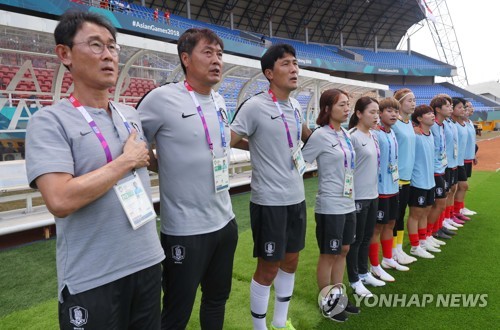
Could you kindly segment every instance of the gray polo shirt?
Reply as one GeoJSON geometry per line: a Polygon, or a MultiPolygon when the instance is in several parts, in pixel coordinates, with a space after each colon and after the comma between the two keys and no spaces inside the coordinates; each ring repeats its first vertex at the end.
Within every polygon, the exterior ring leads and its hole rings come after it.
{"type": "Polygon", "coordinates": [[[355,128],[353,128],[349,131],[354,149],[356,153],[356,166],[354,174],[354,189],[356,196],[356,200],[361,200],[374,199],[378,197],[378,162],[377,151],[375,143],[378,143],[376,135],[371,129],[369,135],[355,128]]]}
{"type": "MultiPolygon", "coordinates": [[[[315,130],[306,143],[302,150],[304,158],[308,163],[312,163],[315,159],[317,161],[319,178],[318,189],[318,193],[316,199],[315,213],[322,214],[346,214],[355,211],[354,194],[353,198],[343,197],[345,177],[345,170],[344,160],[347,160],[347,165],[350,169],[351,164],[351,160],[355,159],[355,154],[351,153],[344,134],[340,132],[336,135],[327,124],[315,130]],[[346,158],[344,157],[344,150],[346,158]]],[[[348,133],[343,129],[342,130],[348,135],[348,133]]],[[[353,181],[356,182],[356,176],[353,181]]]]}
{"type": "MultiPolygon", "coordinates": [[[[224,227],[234,216],[228,191],[215,193],[212,155],[208,146],[203,125],[194,103],[182,82],[162,86],[149,93],[143,100],[138,108],[146,137],[151,142],[156,141],[156,149],[159,167],[162,233],[170,235],[183,236],[203,234],[216,231],[224,227]]],[[[216,157],[224,157],[219,122],[212,97],[195,93],[206,120],[216,157]]],[[[224,100],[219,94],[215,93],[217,108],[221,111],[224,122],[224,130],[227,143],[227,163],[229,163],[230,132],[227,121],[227,113],[224,100]]]]}
{"type": "MultiPolygon", "coordinates": [[[[62,301],[61,293],[65,285],[71,294],[77,294],[106,284],[134,273],[161,262],[165,257],[159,241],[155,221],[150,222],[134,231],[114,191],[112,188],[100,198],[64,218],[55,218],[57,234],[57,267],[59,300],[62,301]]],[[[26,137],[26,164],[28,180],[32,187],[36,187],[35,179],[43,174],[59,172],[68,173],[76,177],[80,176],[106,165],[106,157],[100,142],[79,111],[74,108],[68,100],[64,99],[37,112],[29,121],[26,137]]],[[[114,160],[122,153],[123,146],[129,134],[121,118],[113,108],[111,118],[104,109],[85,107],[105,137],[114,160]]],[[[133,127],[142,135],[139,116],[133,108],[113,102],[133,127]]],[[[142,168],[137,171],[145,188],[150,196],[150,181],[146,168],[142,168]]]]}
{"type": "MultiPolygon", "coordinates": [[[[251,201],[256,204],[271,206],[283,206],[297,204],[305,200],[303,180],[294,166],[284,124],[279,112],[268,93],[264,92],[256,95],[251,98],[242,105],[236,114],[230,128],[239,135],[248,137],[252,168],[251,190],[251,201]]],[[[292,98],[285,102],[280,102],[280,106],[286,118],[295,149],[298,143],[297,134],[297,125],[294,111],[298,114],[300,130],[302,125],[301,108],[299,102],[292,98]]]]}

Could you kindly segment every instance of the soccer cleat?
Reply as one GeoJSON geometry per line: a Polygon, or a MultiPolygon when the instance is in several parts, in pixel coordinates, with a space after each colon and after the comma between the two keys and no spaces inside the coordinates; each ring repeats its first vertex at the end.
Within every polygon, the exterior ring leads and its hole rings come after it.
{"type": "Polygon", "coordinates": [[[407,265],[412,263],[413,261],[414,260],[408,258],[410,257],[408,256],[403,252],[397,249],[395,253],[393,253],[393,259],[398,263],[401,265],[407,265]]]}
{"type": "Polygon", "coordinates": [[[359,314],[361,309],[351,303],[349,300],[347,303],[346,309],[345,307],[345,312],[349,314],[359,314]]]}
{"type": "Polygon", "coordinates": [[[369,298],[374,296],[373,295],[367,288],[366,288],[361,280],[359,280],[356,282],[351,284],[351,288],[353,289],[354,293],[361,297],[369,298]]]}
{"type": "Polygon", "coordinates": [[[416,246],[411,248],[410,253],[411,254],[418,257],[428,259],[433,259],[434,257],[433,255],[426,251],[420,246],[416,246]]]}
{"type": "Polygon", "coordinates": [[[381,263],[381,265],[383,268],[390,269],[395,269],[399,271],[408,271],[409,269],[409,267],[399,264],[398,262],[393,259],[388,259],[384,258],[381,263]]]}
{"type": "Polygon", "coordinates": [[[470,216],[478,214],[477,213],[477,212],[470,210],[469,209],[464,207],[465,208],[462,208],[460,212],[462,212],[460,213],[466,216],[470,216]]]}
{"type": "Polygon", "coordinates": [[[388,282],[394,282],[395,280],[395,278],[389,274],[383,269],[379,266],[371,266],[371,273],[376,277],[383,281],[388,282]]]}
{"type": "Polygon", "coordinates": [[[443,222],[443,227],[447,229],[448,230],[452,231],[456,231],[458,230],[457,227],[454,226],[449,223],[448,221],[450,221],[449,219],[445,219],[443,222]]]}
{"type": "Polygon", "coordinates": [[[425,241],[421,243],[421,247],[426,251],[430,252],[434,252],[437,253],[442,251],[440,249],[435,247],[428,242],[426,241],[425,241]]]}
{"type": "MultiPolygon", "coordinates": [[[[417,259],[407,254],[406,253],[404,250],[400,249],[399,251],[398,249],[398,255],[402,255],[401,254],[405,256],[405,258],[406,258],[412,262],[418,261],[417,260],[417,259]]],[[[401,262],[397,262],[401,264],[401,262]]]]}
{"type": "Polygon", "coordinates": [[[430,236],[429,239],[433,242],[439,246],[443,246],[446,245],[446,242],[442,241],[437,239],[432,236],[430,236]]]}
{"type": "Polygon", "coordinates": [[[468,217],[464,215],[459,212],[458,213],[454,213],[454,216],[459,219],[463,221],[468,221],[472,220],[468,217]]]}
{"type": "Polygon", "coordinates": [[[440,229],[435,233],[434,232],[433,237],[437,239],[438,238],[445,239],[449,239],[453,238],[451,236],[446,234],[442,229],[440,229]]]}
{"type": "Polygon", "coordinates": [[[457,224],[462,225],[457,227],[462,227],[463,225],[464,223],[465,225],[465,221],[463,221],[454,216],[450,219],[454,222],[450,224],[454,225],[457,224]]]}
{"type": "Polygon", "coordinates": [[[366,273],[364,277],[360,275],[361,282],[366,285],[369,285],[374,287],[378,287],[385,286],[386,283],[383,281],[376,278],[370,273],[366,273]]]}
{"type": "Polygon", "coordinates": [[[434,242],[429,238],[431,237],[427,237],[426,240],[426,244],[431,246],[435,248],[439,248],[440,245],[434,242]]]}
{"type": "Polygon", "coordinates": [[[455,231],[449,230],[443,226],[440,230],[445,234],[449,236],[455,236],[457,233],[455,231]]]}
{"type": "Polygon", "coordinates": [[[271,329],[274,330],[278,329],[289,330],[296,330],[294,326],[292,324],[290,319],[289,318],[286,322],[286,323],[285,327],[275,327],[272,323],[271,325],[271,329]]]}

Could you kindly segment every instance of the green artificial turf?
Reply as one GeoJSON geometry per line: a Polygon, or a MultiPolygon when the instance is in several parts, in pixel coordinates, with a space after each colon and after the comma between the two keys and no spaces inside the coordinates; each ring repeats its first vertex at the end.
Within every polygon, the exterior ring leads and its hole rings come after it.
{"type": "MultiPolygon", "coordinates": [[[[397,280],[380,288],[369,288],[380,299],[382,294],[388,300],[398,294],[400,299],[405,295],[404,303],[412,305],[403,307],[400,301],[396,307],[374,307],[375,299],[361,303],[361,314],[350,316],[348,321],[340,326],[347,329],[354,328],[456,329],[475,328],[496,328],[500,318],[500,290],[498,279],[499,271],[498,266],[500,239],[498,234],[500,230],[498,195],[500,184],[500,174],[492,172],[474,172],[467,197],[467,207],[479,212],[442,250],[433,260],[419,260],[410,266],[410,272],[389,271],[397,280]],[[486,303],[486,307],[465,307],[461,297],[451,294],[483,295],[477,303],[482,305],[486,303]],[[436,307],[439,295],[452,304],[454,299],[458,307],[436,307]],[[422,307],[424,297],[434,300],[422,307]]],[[[55,240],[48,240],[0,252],[0,329],[58,329],[57,312],[55,256],[55,240]]],[[[330,329],[340,325],[322,317],[317,308],[316,265],[318,254],[314,231],[314,201],[317,188],[317,178],[305,180],[308,210],[308,222],[306,247],[301,254],[299,268],[296,274],[296,284],[288,315],[297,329],[330,329]]],[[[235,258],[232,293],[226,307],[225,329],[248,329],[252,328],[250,312],[249,287],[256,261],[252,257],[252,241],[248,211],[249,194],[241,194],[232,197],[234,210],[239,226],[240,236],[235,258]]],[[[199,329],[199,295],[187,329],[199,329]]],[[[272,319],[273,301],[272,290],[268,314],[268,325],[272,319]]],[[[405,237],[405,249],[409,250],[407,237],[405,237]]],[[[348,289],[351,301],[355,301],[348,289]]]]}

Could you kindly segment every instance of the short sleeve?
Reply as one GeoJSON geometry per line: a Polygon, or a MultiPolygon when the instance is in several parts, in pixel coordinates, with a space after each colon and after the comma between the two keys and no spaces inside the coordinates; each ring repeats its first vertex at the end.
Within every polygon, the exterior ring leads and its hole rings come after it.
{"type": "Polygon", "coordinates": [[[137,107],[144,132],[145,137],[149,143],[153,142],[157,133],[160,129],[163,122],[157,118],[161,118],[160,114],[158,113],[161,109],[165,109],[161,105],[162,96],[161,87],[154,90],[144,97],[139,106],[137,107]]]}
{"type": "Polygon", "coordinates": [[[311,164],[320,154],[323,148],[321,129],[316,129],[311,135],[303,147],[302,150],[303,157],[305,161],[311,164]]]}
{"type": "MultiPolygon", "coordinates": [[[[255,132],[257,125],[257,118],[259,111],[259,107],[255,106],[255,99],[251,99],[246,102],[242,104],[236,113],[230,126],[231,130],[237,134],[241,136],[245,136],[249,137],[255,132]]],[[[257,96],[252,97],[256,98],[257,96]]]]}

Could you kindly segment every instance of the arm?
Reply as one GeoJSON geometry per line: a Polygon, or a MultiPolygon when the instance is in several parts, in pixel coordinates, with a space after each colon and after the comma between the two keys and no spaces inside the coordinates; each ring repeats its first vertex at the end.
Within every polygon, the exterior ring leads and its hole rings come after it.
{"type": "Polygon", "coordinates": [[[231,141],[230,145],[232,149],[233,147],[244,150],[249,150],[248,140],[243,138],[243,136],[241,136],[236,133],[232,130],[231,131],[231,141]]]}
{"type": "Polygon", "coordinates": [[[306,142],[312,133],[312,132],[309,128],[304,122],[302,125],[302,129],[301,140],[304,142],[306,142]]]}
{"type": "Polygon", "coordinates": [[[148,170],[153,172],[158,173],[158,161],[155,153],[152,148],[149,148],[149,161],[148,170]]]}
{"type": "Polygon", "coordinates": [[[78,177],[74,177],[70,174],[66,173],[49,173],[41,175],[36,179],[36,183],[49,210],[52,214],[60,218],[65,217],[83,207],[98,199],[106,193],[127,173],[134,169],[140,168],[149,165],[149,156],[146,144],[142,141],[136,141],[137,133],[133,132],[129,137],[124,147],[123,152],[118,158],[98,169],[78,177]]]}

